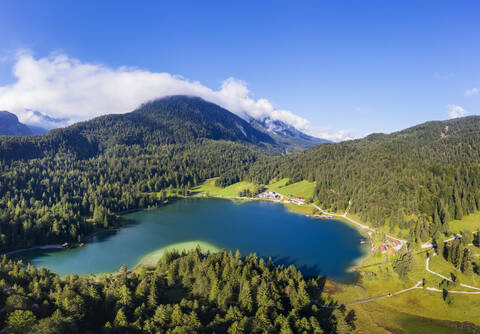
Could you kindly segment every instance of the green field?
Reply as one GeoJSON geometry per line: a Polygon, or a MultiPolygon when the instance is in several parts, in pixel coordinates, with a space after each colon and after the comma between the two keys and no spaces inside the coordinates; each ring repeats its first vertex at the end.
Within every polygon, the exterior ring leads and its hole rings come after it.
{"type": "MultiPolygon", "coordinates": [[[[192,194],[195,196],[202,196],[204,195],[209,196],[232,197],[237,197],[242,190],[249,189],[253,191],[256,185],[250,182],[242,181],[223,188],[215,186],[216,177],[211,179],[208,179],[198,186],[192,189],[192,194]]],[[[304,180],[293,184],[287,185],[288,179],[286,178],[266,186],[266,191],[274,191],[288,197],[290,195],[297,197],[311,198],[313,195],[315,187],[314,183],[304,180]]]]}
{"type": "Polygon", "coordinates": [[[465,230],[468,230],[472,232],[475,231],[480,230],[480,212],[476,212],[476,213],[465,216],[460,220],[453,220],[449,222],[449,226],[451,234],[452,233],[458,233],[465,230]]]}
{"type": "MultiPolygon", "coordinates": [[[[253,191],[256,187],[256,185],[250,182],[242,181],[223,188],[215,186],[215,182],[216,178],[212,178],[207,180],[200,185],[192,189],[191,196],[198,197],[207,197],[209,196],[231,198],[238,197],[240,192],[245,189],[249,189],[253,191]]],[[[281,179],[283,180],[267,185],[265,191],[274,191],[288,197],[290,195],[297,197],[303,197],[307,199],[312,197],[315,188],[315,184],[304,180],[293,184],[287,185],[288,179],[281,179]]],[[[309,205],[298,205],[287,203],[283,204],[291,211],[299,214],[312,215],[316,213],[316,209],[309,205]]]]}
{"type": "Polygon", "coordinates": [[[314,193],[315,187],[315,183],[304,180],[296,183],[289,184],[291,185],[286,185],[289,179],[285,178],[273,183],[269,184],[267,187],[269,190],[274,191],[288,197],[290,195],[297,197],[304,197],[305,199],[312,198],[314,193]]]}
{"type": "Polygon", "coordinates": [[[204,196],[227,197],[237,197],[242,190],[247,189],[254,190],[255,185],[252,183],[244,181],[239,182],[223,188],[215,186],[215,182],[216,178],[212,178],[207,180],[200,185],[192,189],[192,194],[195,196],[204,196]]]}

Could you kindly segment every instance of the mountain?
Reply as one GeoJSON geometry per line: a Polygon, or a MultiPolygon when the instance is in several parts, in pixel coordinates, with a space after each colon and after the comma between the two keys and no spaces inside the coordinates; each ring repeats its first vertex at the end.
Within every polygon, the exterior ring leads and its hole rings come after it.
{"type": "Polygon", "coordinates": [[[28,126],[34,135],[44,134],[44,133],[48,132],[48,130],[42,127],[32,125],[28,124],[27,126],[28,126]]]}
{"type": "Polygon", "coordinates": [[[29,140],[11,139],[3,141],[3,155],[14,159],[38,157],[55,154],[59,150],[72,153],[79,157],[87,158],[98,154],[107,148],[117,145],[138,145],[142,147],[153,145],[183,144],[204,139],[230,141],[249,145],[267,150],[272,148],[279,152],[281,148],[270,135],[253,127],[246,121],[225,109],[197,97],[183,96],[171,96],[146,103],[131,113],[101,116],[92,120],[75,124],[66,128],[54,129],[43,135],[29,140]]]}
{"type": "Polygon", "coordinates": [[[322,144],[300,153],[258,161],[250,169],[250,179],[259,183],[267,184],[270,180],[288,177],[294,182],[305,179],[317,183],[314,198],[322,207],[335,211],[344,211],[350,206],[350,212],[359,216],[362,221],[369,222],[374,226],[383,226],[407,239],[415,242],[426,241],[429,237],[436,238],[439,233],[448,231],[448,222],[480,209],[480,116],[472,116],[453,120],[428,122],[391,134],[372,134],[362,139],[343,142],[322,144]]]}
{"type": "MultiPolygon", "coordinates": [[[[67,132],[79,132],[80,137],[87,133],[92,137],[101,137],[106,144],[139,144],[176,142],[183,142],[199,138],[218,139],[249,143],[260,146],[272,153],[288,153],[297,152],[329,141],[310,136],[283,122],[266,118],[262,120],[251,119],[246,121],[225,109],[215,104],[204,100],[198,97],[178,95],[159,99],[146,103],[136,110],[130,113],[119,115],[108,115],[85,122],[76,124],[68,128],[67,132]]],[[[65,118],[54,118],[44,113],[35,110],[25,109],[26,114],[31,122],[27,125],[30,129],[29,134],[44,134],[50,129],[61,128],[70,121],[65,118]]]]}
{"type": "Polygon", "coordinates": [[[47,132],[49,130],[56,128],[64,127],[68,125],[70,120],[67,118],[56,118],[49,115],[43,112],[35,110],[29,109],[25,109],[23,113],[26,120],[27,119],[26,123],[32,130],[35,134],[39,134],[47,132]]]}
{"type": "Polygon", "coordinates": [[[24,124],[19,122],[18,118],[16,115],[6,111],[0,111],[0,135],[17,136],[23,136],[32,135],[32,131],[24,124]]]}
{"type": "Polygon", "coordinates": [[[278,144],[285,148],[288,153],[302,151],[305,149],[321,144],[330,142],[328,140],[314,137],[306,134],[300,131],[294,127],[278,120],[273,120],[269,118],[266,118],[262,120],[251,119],[250,124],[254,127],[269,134],[278,144]]]}

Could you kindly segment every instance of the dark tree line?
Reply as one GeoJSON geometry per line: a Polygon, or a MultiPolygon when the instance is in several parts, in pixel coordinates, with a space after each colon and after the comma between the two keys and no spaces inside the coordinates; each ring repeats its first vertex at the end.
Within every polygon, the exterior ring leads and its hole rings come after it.
{"type": "Polygon", "coordinates": [[[453,264],[456,268],[460,270],[464,273],[468,275],[473,273],[475,269],[480,275],[479,268],[474,268],[474,260],[473,255],[471,250],[467,247],[472,240],[472,236],[471,235],[464,234],[463,238],[457,238],[450,242],[444,243],[440,241],[437,244],[437,252],[441,255],[448,261],[453,264]]]}

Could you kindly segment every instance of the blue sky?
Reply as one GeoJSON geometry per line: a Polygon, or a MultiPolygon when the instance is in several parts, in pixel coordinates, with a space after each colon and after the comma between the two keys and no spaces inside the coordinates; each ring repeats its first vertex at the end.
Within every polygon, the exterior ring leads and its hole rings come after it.
{"type": "MultiPolygon", "coordinates": [[[[0,92],[8,90],[8,96],[0,100],[0,109],[16,109],[25,100],[25,108],[42,108],[54,116],[65,116],[79,97],[70,97],[68,103],[61,101],[65,111],[56,114],[51,101],[41,103],[26,96],[25,85],[18,89],[19,76],[11,74],[21,55],[28,55],[34,64],[63,55],[70,67],[80,63],[117,71],[124,66],[152,73],[164,72],[198,82],[217,92],[227,78],[234,78],[248,85],[249,96],[254,101],[265,97],[275,109],[287,110],[309,121],[311,132],[332,137],[362,136],[367,133],[395,131],[424,121],[450,118],[449,111],[457,114],[479,114],[480,96],[474,88],[480,89],[480,3],[476,1],[187,1],[51,1],[1,1],[0,10],[0,92]]],[[[25,61],[19,66],[23,81],[27,81],[32,64],[25,61]]],[[[105,104],[95,108],[104,108],[103,114],[116,107],[105,104]]]]}

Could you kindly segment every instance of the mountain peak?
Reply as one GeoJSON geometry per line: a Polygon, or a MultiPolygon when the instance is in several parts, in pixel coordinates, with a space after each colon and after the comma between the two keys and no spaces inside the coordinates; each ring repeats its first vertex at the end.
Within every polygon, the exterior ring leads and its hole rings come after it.
{"type": "Polygon", "coordinates": [[[18,117],[14,114],[7,111],[0,111],[0,135],[21,136],[32,135],[32,131],[24,124],[19,122],[18,117]]]}

